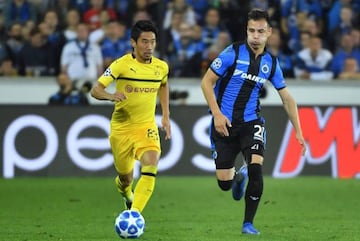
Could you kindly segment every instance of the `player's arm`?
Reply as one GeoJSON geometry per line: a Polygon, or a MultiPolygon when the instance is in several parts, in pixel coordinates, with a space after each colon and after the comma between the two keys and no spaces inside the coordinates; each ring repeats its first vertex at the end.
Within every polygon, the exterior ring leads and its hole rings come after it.
{"type": "Polygon", "coordinates": [[[231,127],[231,123],[229,119],[223,115],[217,103],[215,94],[213,88],[216,82],[219,78],[213,71],[209,68],[203,77],[201,83],[201,88],[208,105],[212,114],[214,118],[214,123],[216,131],[218,132],[222,135],[227,136],[229,135],[227,127],[231,127]]]}
{"type": "Polygon", "coordinates": [[[112,63],[98,79],[96,83],[92,88],[90,92],[91,96],[98,100],[119,101],[123,101],[127,99],[124,93],[117,91],[114,93],[109,93],[106,89],[107,86],[116,79],[115,76],[119,76],[120,75],[120,71],[121,69],[117,67],[119,64],[117,60],[112,63]]]}
{"type": "Polygon", "coordinates": [[[283,103],[284,108],[287,113],[296,133],[296,137],[298,141],[302,147],[302,154],[304,155],[306,151],[306,149],[305,142],[303,137],[299,118],[297,105],[294,99],[289,92],[286,87],[278,91],[279,94],[283,103]]]}
{"type": "Polygon", "coordinates": [[[168,82],[166,82],[160,85],[159,94],[159,98],[162,110],[162,129],[165,130],[166,134],[165,139],[170,139],[171,135],[170,119],[169,102],[169,89],[168,82]]]}
{"type": "Polygon", "coordinates": [[[106,87],[103,84],[98,81],[92,88],[90,94],[91,92],[91,96],[99,100],[119,101],[122,101],[126,99],[126,96],[121,92],[116,92],[112,94],[106,91],[106,87]]]}

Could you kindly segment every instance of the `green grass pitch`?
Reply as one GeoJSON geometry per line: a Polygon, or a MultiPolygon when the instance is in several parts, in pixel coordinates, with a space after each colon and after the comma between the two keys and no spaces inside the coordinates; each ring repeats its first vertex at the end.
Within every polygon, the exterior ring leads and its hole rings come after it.
{"type": "MultiPolygon", "coordinates": [[[[214,177],[169,177],[159,175],[153,197],[143,213],[146,221],[146,231],[139,240],[154,241],[231,241],[241,240],[276,241],[355,241],[360,240],[360,184],[358,179],[340,180],[323,177],[301,177],[289,179],[275,179],[265,176],[265,189],[254,225],[261,231],[260,236],[241,235],[241,225],[243,217],[244,204],[243,200],[236,202],[231,199],[231,192],[223,192],[219,190],[214,177]]],[[[8,180],[0,179],[0,241],[105,241],[120,240],[114,229],[114,218],[123,209],[123,204],[111,177],[85,178],[19,178],[8,180]]]]}

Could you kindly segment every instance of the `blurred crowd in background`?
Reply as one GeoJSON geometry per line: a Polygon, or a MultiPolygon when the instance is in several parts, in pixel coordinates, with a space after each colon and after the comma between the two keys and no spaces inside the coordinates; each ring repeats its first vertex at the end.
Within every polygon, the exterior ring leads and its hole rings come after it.
{"type": "Polygon", "coordinates": [[[222,50],[232,42],[245,40],[246,34],[247,12],[254,7],[267,10],[271,18],[273,33],[268,42],[268,50],[277,57],[284,72],[285,77],[317,81],[336,79],[360,79],[360,29],[359,25],[360,11],[360,0],[255,0],[251,1],[231,0],[87,0],[0,0],[0,76],[57,76],[64,73],[70,81],[95,81],[98,77],[111,62],[126,53],[132,51],[130,43],[130,28],[139,19],[149,19],[155,22],[159,29],[158,43],[155,55],[167,61],[170,66],[170,77],[191,77],[200,78],[211,62],[222,50]]]}

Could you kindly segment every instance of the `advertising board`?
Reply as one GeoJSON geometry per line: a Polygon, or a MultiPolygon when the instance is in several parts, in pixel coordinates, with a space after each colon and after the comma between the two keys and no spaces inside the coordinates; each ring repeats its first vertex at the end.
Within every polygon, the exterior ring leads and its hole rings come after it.
{"type": "MultiPolygon", "coordinates": [[[[108,140],[109,130],[109,123],[112,110],[112,106],[67,107],[51,107],[43,105],[1,105],[0,137],[1,141],[0,152],[2,163],[0,167],[2,178],[12,178],[20,176],[94,176],[115,175],[112,156],[108,140]]],[[[322,175],[337,178],[360,178],[360,157],[359,138],[360,134],[359,115],[359,107],[343,106],[299,106],[299,113],[308,150],[305,156],[302,156],[291,125],[284,110],[281,106],[267,106],[262,108],[262,114],[266,120],[267,140],[264,167],[264,174],[279,178],[286,178],[301,175],[322,175]]],[[[160,175],[212,175],[215,169],[209,148],[210,144],[209,140],[208,129],[211,118],[205,106],[184,106],[171,106],[172,137],[170,141],[161,140],[163,149],[159,167],[160,175]]],[[[241,165],[242,159],[239,154],[237,165],[241,165]]],[[[156,116],[159,126],[161,116],[156,116]]],[[[160,132],[162,139],[165,133],[160,132]]]]}

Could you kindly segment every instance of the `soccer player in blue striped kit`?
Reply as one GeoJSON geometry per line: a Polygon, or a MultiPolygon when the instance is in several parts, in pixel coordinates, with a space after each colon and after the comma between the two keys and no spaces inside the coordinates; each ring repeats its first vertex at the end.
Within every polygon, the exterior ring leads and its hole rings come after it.
{"type": "Polygon", "coordinates": [[[265,120],[260,114],[259,96],[266,81],[270,81],[278,93],[296,133],[296,137],[301,147],[304,156],[306,149],[298,114],[297,104],[287,89],[282,71],[276,58],[266,51],[266,42],[272,31],[267,12],[257,9],[253,9],[248,13],[247,36],[245,43],[236,42],[224,49],[212,63],[202,79],[201,86],[204,95],[213,116],[210,129],[210,135],[212,151],[216,167],[216,175],[219,187],[225,191],[232,189],[233,199],[240,200],[245,193],[245,213],[242,228],[242,234],[261,234],[253,225],[254,218],[263,192],[263,179],[262,168],[266,139],[265,120]],[[236,172],[235,167],[235,160],[240,151],[246,163],[236,172]],[[248,182],[245,190],[247,178],[248,182]]]}

